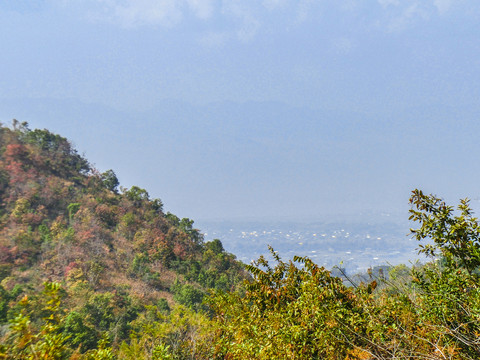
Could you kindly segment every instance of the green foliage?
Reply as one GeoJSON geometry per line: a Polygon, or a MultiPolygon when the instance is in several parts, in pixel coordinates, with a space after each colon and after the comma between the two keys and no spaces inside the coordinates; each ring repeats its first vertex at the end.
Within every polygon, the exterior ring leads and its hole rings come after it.
{"type": "Polygon", "coordinates": [[[164,298],[160,298],[157,303],[156,305],[158,310],[160,311],[167,312],[167,314],[171,310],[167,300],[164,298]]]}
{"type": "Polygon", "coordinates": [[[132,262],[131,266],[129,270],[129,274],[133,276],[141,276],[149,272],[149,265],[148,267],[149,262],[148,258],[145,254],[139,253],[137,253],[134,258],[132,262]]]}
{"type": "Polygon", "coordinates": [[[168,211],[165,215],[165,217],[171,224],[175,226],[179,226],[180,220],[176,215],[169,212],[168,211]]]}
{"type": "Polygon", "coordinates": [[[56,151],[64,145],[67,140],[59,135],[51,133],[47,130],[41,130],[37,129],[33,131],[27,131],[24,136],[25,141],[28,143],[34,144],[44,151],[56,151]]]}
{"type": "Polygon", "coordinates": [[[411,214],[410,219],[421,223],[420,229],[412,230],[413,235],[417,240],[432,239],[435,244],[420,245],[421,252],[429,256],[435,257],[440,254],[464,268],[471,274],[480,267],[480,227],[477,218],[473,216],[472,210],[469,206],[469,200],[465,199],[461,200],[457,208],[460,214],[455,216],[453,206],[447,206],[443,200],[431,195],[425,195],[419,190],[414,190],[410,202],[416,209],[410,210],[411,214]]]}
{"type": "Polygon", "coordinates": [[[207,250],[211,250],[212,252],[216,254],[220,254],[224,252],[224,250],[223,245],[219,239],[215,239],[213,240],[205,243],[205,247],[207,250]]]}
{"type": "Polygon", "coordinates": [[[101,331],[106,331],[110,329],[110,325],[114,322],[115,318],[114,311],[115,310],[112,301],[113,295],[108,293],[104,294],[97,294],[92,297],[85,305],[82,310],[83,314],[88,321],[101,331]]]}
{"type": "MultiPolygon", "coordinates": [[[[0,169],[0,196],[2,196],[3,195],[5,190],[8,185],[9,181],[9,179],[8,175],[6,171],[2,169],[0,169]]],[[[2,149],[0,146],[0,151],[1,153],[2,149]]]]}
{"type": "Polygon", "coordinates": [[[144,201],[148,201],[149,200],[149,196],[148,192],[144,189],[140,188],[137,186],[133,186],[129,189],[124,191],[124,196],[125,194],[126,198],[133,202],[138,206],[144,201]]]}
{"type": "Polygon", "coordinates": [[[53,171],[58,173],[73,172],[78,172],[82,174],[86,174],[90,171],[90,167],[86,159],[80,156],[71,146],[67,139],[52,133],[47,130],[42,130],[36,129],[31,131],[27,128],[22,135],[22,139],[25,143],[33,145],[41,149],[42,152],[48,154],[49,158],[46,165],[51,167],[53,171]]]}
{"type": "Polygon", "coordinates": [[[80,208],[81,204],[79,203],[70,203],[67,207],[69,218],[70,221],[72,221],[74,215],[77,213],[80,208]]]}
{"type": "Polygon", "coordinates": [[[191,240],[198,244],[202,243],[203,239],[203,235],[198,230],[193,228],[194,221],[188,218],[183,218],[181,219],[175,215],[169,212],[164,217],[174,226],[189,236],[191,240]]]}
{"type": "Polygon", "coordinates": [[[110,169],[105,172],[101,174],[101,178],[102,182],[106,189],[107,189],[115,193],[117,192],[117,189],[119,185],[119,181],[114,171],[110,169]]]}
{"type": "Polygon", "coordinates": [[[163,203],[160,199],[156,198],[154,199],[152,199],[150,203],[151,206],[155,212],[160,213],[163,211],[163,203]]]}
{"type": "Polygon", "coordinates": [[[185,266],[181,271],[189,281],[195,281],[206,288],[227,291],[234,289],[244,278],[248,277],[241,264],[238,263],[233,255],[226,252],[220,240],[216,239],[204,244],[203,255],[200,260],[186,260],[181,263],[185,266]]]}
{"type": "Polygon", "coordinates": [[[0,357],[6,359],[65,359],[71,351],[66,344],[67,339],[61,332],[63,317],[60,307],[62,295],[60,285],[56,283],[45,283],[42,295],[42,302],[39,304],[42,308],[43,315],[39,323],[35,324],[31,321],[31,317],[26,310],[29,305],[29,300],[26,296],[20,303],[22,310],[10,322],[10,331],[3,337],[0,347],[0,357]]]}
{"type": "Polygon", "coordinates": [[[114,350],[109,346],[108,345],[108,340],[104,338],[99,341],[99,345],[97,349],[90,350],[90,351],[86,353],[85,359],[88,360],[114,360],[118,357],[115,354],[114,350]]]}
{"type": "Polygon", "coordinates": [[[198,308],[202,302],[204,295],[202,291],[189,284],[181,284],[177,279],[172,288],[174,294],[174,298],[177,302],[190,308],[198,308]]]}
{"type": "Polygon", "coordinates": [[[0,285],[0,324],[6,323],[8,319],[9,312],[10,306],[9,308],[9,303],[15,301],[19,295],[24,291],[21,286],[16,284],[11,291],[9,291],[0,285]]]}
{"type": "Polygon", "coordinates": [[[457,208],[459,215],[454,214],[453,207],[446,205],[444,201],[432,195],[426,195],[418,190],[414,190],[410,202],[416,208],[411,210],[411,219],[421,224],[419,229],[411,230],[416,240],[430,239],[433,243],[420,246],[420,251],[435,258],[435,262],[428,264],[423,269],[412,272],[420,300],[419,312],[428,324],[431,334],[435,335],[438,341],[443,347],[455,352],[457,358],[466,359],[480,357],[480,342],[477,337],[480,332],[480,291],[479,284],[480,246],[480,233],[478,219],[474,217],[468,199],[461,200],[457,208]]]}
{"type": "Polygon", "coordinates": [[[343,285],[342,280],[330,276],[328,271],[316,265],[308,259],[297,257],[293,260],[302,266],[296,267],[294,262],[284,263],[271,248],[272,254],[277,263],[274,268],[262,257],[252,265],[246,265],[253,277],[253,282],[245,284],[246,294],[242,296],[236,293],[217,293],[214,297],[209,299],[209,304],[217,315],[216,319],[221,336],[217,341],[216,351],[218,357],[237,359],[260,359],[283,358],[310,359],[322,358],[335,359],[344,359],[354,347],[347,342],[340,340],[353,335],[348,329],[360,322],[362,311],[355,303],[352,290],[343,285]]]}
{"type": "Polygon", "coordinates": [[[177,360],[192,359],[190,360],[212,359],[213,354],[211,350],[213,337],[211,322],[207,316],[200,312],[196,312],[183,306],[178,305],[173,308],[172,311],[167,314],[154,307],[150,307],[140,318],[136,320],[134,325],[137,330],[133,332],[130,341],[122,343],[119,352],[119,358],[128,360],[143,359],[168,359],[177,360]]]}
{"type": "Polygon", "coordinates": [[[41,224],[38,229],[38,231],[40,234],[42,242],[48,242],[52,240],[49,227],[45,224],[41,224]]]}
{"type": "Polygon", "coordinates": [[[31,211],[31,205],[29,200],[25,198],[20,198],[15,202],[15,206],[12,212],[12,216],[18,219],[21,219],[22,215],[26,214],[31,211]]]}
{"type": "Polygon", "coordinates": [[[95,329],[95,328],[86,324],[83,315],[75,311],[71,311],[66,317],[64,323],[63,332],[68,339],[69,344],[74,348],[80,347],[80,351],[83,352],[90,349],[94,349],[97,345],[97,341],[99,334],[95,329]]]}
{"type": "Polygon", "coordinates": [[[184,219],[181,219],[178,225],[181,230],[190,236],[190,239],[194,241],[194,243],[198,244],[202,242],[203,240],[203,236],[199,231],[198,229],[194,229],[193,227],[194,221],[187,218],[182,218],[184,219]]]}

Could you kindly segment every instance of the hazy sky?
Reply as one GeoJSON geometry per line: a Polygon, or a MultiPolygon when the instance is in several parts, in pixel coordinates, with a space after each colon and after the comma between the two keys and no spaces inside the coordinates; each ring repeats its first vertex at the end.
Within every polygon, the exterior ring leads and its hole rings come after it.
{"type": "Polygon", "coordinates": [[[314,217],[330,212],[349,213],[368,211],[405,211],[410,189],[418,187],[455,201],[458,197],[478,197],[479,160],[480,70],[480,2],[469,0],[347,0],[325,1],[257,0],[0,0],[0,121],[7,122],[14,117],[35,127],[48,128],[70,138],[99,170],[114,169],[124,186],[139,185],[164,201],[166,210],[196,219],[248,217],[314,217]]]}

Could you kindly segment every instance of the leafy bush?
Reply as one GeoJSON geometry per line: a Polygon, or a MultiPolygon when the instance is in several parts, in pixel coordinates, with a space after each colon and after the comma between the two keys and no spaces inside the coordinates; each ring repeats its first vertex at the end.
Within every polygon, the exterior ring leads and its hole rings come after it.
{"type": "Polygon", "coordinates": [[[181,284],[177,280],[173,286],[174,300],[181,304],[191,308],[198,308],[202,302],[204,295],[202,291],[189,284],[181,284]]]}

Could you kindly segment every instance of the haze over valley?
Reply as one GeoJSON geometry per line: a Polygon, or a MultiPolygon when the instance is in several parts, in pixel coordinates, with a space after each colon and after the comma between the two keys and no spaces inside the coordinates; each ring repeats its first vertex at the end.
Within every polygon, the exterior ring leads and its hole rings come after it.
{"type": "Polygon", "coordinates": [[[465,360],[480,359],[480,224],[476,214],[480,212],[480,101],[480,2],[465,0],[377,0],[369,1],[259,0],[0,0],[0,295],[0,359],[139,360],[406,359],[465,360]]]}

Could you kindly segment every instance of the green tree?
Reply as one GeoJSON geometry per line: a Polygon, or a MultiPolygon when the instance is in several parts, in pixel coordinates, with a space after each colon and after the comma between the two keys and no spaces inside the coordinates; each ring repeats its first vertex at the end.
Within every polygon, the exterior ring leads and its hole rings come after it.
{"type": "Polygon", "coordinates": [[[460,266],[472,274],[480,267],[480,227],[477,218],[473,216],[473,212],[469,205],[469,199],[463,199],[457,207],[459,214],[455,216],[453,207],[448,205],[441,199],[433,195],[425,195],[421,190],[414,190],[410,199],[410,202],[414,208],[411,212],[410,220],[421,223],[421,228],[411,231],[415,238],[420,241],[426,239],[432,240],[433,244],[420,245],[420,252],[432,257],[440,255],[460,266]]]}
{"type": "Polygon", "coordinates": [[[418,190],[414,190],[410,199],[412,206],[410,219],[420,223],[420,228],[410,230],[417,240],[429,239],[432,243],[420,246],[420,252],[434,258],[433,262],[426,265],[423,269],[413,271],[414,282],[417,286],[419,304],[418,311],[430,330],[429,335],[438,346],[438,351],[445,353],[453,351],[457,359],[468,359],[480,357],[480,341],[478,337],[480,333],[480,289],[479,285],[480,247],[480,227],[478,221],[469,205],[469,199],[461,200],[457,207],[458,213],[454,213],[454,208],[448,205],[441,199],[433,195],[426,195],[418,190]]]}
{"type": "Polygon", "coordinates": [[[119,181],[114,171],[110,169],[105,172],[101,174],[101,179],[106,189],[107,189],[115,193],[117,193],[117,189],[119,185],[119,181]]]}
{"type": "Polygon", "coordinates": [[[211,241],[205,243],[205,248],[212,251],[216,254],[220,254],[225,251],[224,250],[222,242],[218,239],[215,239],[211,241]]]}

